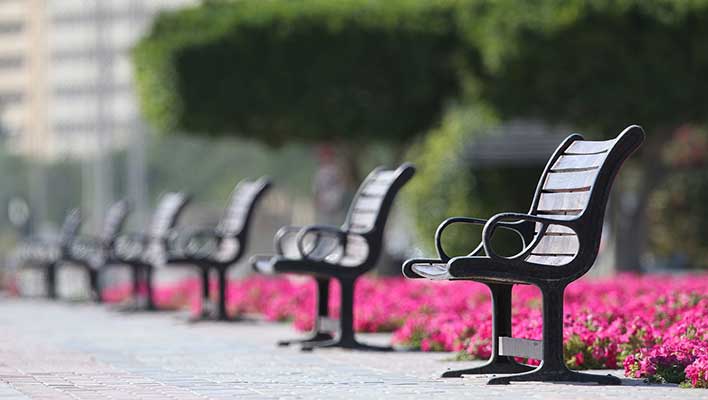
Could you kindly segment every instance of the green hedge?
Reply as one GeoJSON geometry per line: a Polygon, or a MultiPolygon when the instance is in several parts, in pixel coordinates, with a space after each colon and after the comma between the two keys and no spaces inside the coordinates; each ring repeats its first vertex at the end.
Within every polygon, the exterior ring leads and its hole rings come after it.
{"type": "Polygon", "coordinates": [[[445,103],[467,89],[465,94],[488,104],[503,118],[526,116],[565,121],[611,136],[630,121],[642,123],[649,133],[685,122],[705,121],[703,98],[708,89],[708,51],[708,0],[681,1],[665,0],[444,0],[243,0],[207,2],[200,6],[162,15],[135,51],[136,71],[142,107],[147,117],[162,130],[251,135],[272,143],[298,138],[405,139],[433,125],[445,103]]]}
{"type": "Polygon", "coordinates": [[[176,130],[210,134],[240,134],[275,144],[291,140],[382,140],[396,143],[424,130],[436,120],[446,99],[455,96],[459,90],[454,67],[460,47],[452,24],[453,14],[452,1],[262,0],[258,1],[216,2],[159,16],[149,35],[135,50],[136,72],[142,108],[149,120],[162,131],[176,130]]]}

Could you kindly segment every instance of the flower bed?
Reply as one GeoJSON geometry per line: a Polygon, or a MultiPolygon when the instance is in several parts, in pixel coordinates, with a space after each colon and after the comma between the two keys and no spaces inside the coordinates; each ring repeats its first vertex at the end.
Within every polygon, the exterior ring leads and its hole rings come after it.
{"type": "MultiPolygon", "coordinates": [[[[574,369],[618,368],[624,365],[626,375],[661,382],[681,383],[686,386],[708,387],[708,297],[708,276],[692,276],[680,277],[624,275],[610,279],[577,281],[566,290],[565,325],[565,355],[567,364],[574,369]]],[[[482,285],[470,282],[439,283],[391,278],[361,279],[356,289],[355,329],[362,332],[393,332],[395,343],[424,351],[455,351],[464,359],[489,358],[491,351],[491,306],[488,290],[482,285]]],[[[247,279],[231,282],[227,292],[228,309],[231,314],[257,313],[272,321],[293,320],[297,329],[311,329],[314,305],[314,284],[310,279],[254,276],[247,279]]],[[[540,339],[542,335],[540,293],[535,287],[517,285],[514,289],[513,336],[521,338],[540,339]]],[[[159,303],[173,307],[198,302],[199,285],[196,280],[188,280],[177,285],[159,289],[156,297],[159,303]]],[[[338,312],[338,285],[332,284],[330,310],[335,316],[338,312]]],[[[108,298],[121,290],[117,288],[106,293],[108,298]]]]}

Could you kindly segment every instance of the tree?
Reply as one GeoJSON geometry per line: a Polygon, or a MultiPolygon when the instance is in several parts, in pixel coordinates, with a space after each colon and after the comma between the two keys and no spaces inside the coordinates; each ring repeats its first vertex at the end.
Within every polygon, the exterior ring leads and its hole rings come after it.
{"type": "MultiPolygon", "coordinates": [[[[634,199],[615,199],[617,244],[616,266],[621,269],[637,269],[647,238],[647,201],[671,169],[663,154],[675,131],[685,123],[702,124],[706,122],[705,95],[708,90],[708,55],[704,48],[708,40],[708,1],[689,2],[628,0],[617,1],[549,0],[524,2],[508,1],[478,2],[460,14],[460,26],[469,45],[478,49],[482,61],[473,76],[477,77],[474,95],[484,100],[504,119],[515,117],[539,117],[551,122],[561,121],[595,134],[595,138],[610,138],[631,123],[642,124],[649,138],[634,159],[634,199]]],[[[633,184],[626,180],[620,184],[633,184]]]]}
{"type": "Polygon", "coordinates": [[[341,153],[354,165],[362,148],[371,141],[386,142],[398,147],[433,124],[438,118],[445,101],[460,91],[454,68],[459,48],[454,28],[452,1],[393,0],[381,1],[272,0],[268,1],[209,2],[199,6],[161,15],[146,38],[141,41],[134,53],[139,94],[143,113],[160,131],[211,135],[237,135],[276,145],[291,141],[333,142],[347,150],[341,153]]]}

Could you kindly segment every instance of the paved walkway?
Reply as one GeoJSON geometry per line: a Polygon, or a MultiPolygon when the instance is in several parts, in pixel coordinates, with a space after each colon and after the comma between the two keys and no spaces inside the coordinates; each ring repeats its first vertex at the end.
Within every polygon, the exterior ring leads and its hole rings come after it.
{"type": "MultiPolygon", "coordinates": [[[[364,398],[369,399],[423,398],[530,399],[707,399],[708,391],[676,388],[668,385],[647,385],[635,380],[626,379],[621,387],[580,386],[563,384],[519,384],[507,386],[485,386],[485,378],[440,379],[438,374],[448,368],[461,368],[463,363],[449,361],[451,355],[412,352],[380,354],[327,350],[304,353],[295,349],[277,348],[272,344],[278,339],[295,335],[287,325],[264,323],[184,323],[182,314],[168,313],[120,314],[95,305],[0,298],[0,400],[33,398],[54,399],[191,399],[218,398],[259,399],[263,398],[308,399],[364,398]]],[[[379,342],[388,338],[376,335],[366,337],[379,342]]]]}

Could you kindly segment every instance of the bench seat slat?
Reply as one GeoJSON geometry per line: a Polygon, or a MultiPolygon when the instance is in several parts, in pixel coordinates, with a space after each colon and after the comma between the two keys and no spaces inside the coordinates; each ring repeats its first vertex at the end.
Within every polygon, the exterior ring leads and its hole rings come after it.
{"type": "MultiPolygon", "coordinates": [[[[572,229],[562,225],[552,224],[547,227],[545,234],[548,235],[575,235],[575,233],[572,229]]],[[[535,233],[538,233],[540,231],[541,225],[540,223],[536,223],[535,233]]]]}
{"type": "Polygon", "coordinates": [[[590,192],[584,192],[556,193],[541,193],[537,210],[541,212],[560,212],[571,211],[575,212],[584,210],[587,205],[590,196],[590,192]]]}
{"type": "Polygon", "coordinates": [[[381,197],[361,197],[356,200],[354,206],[357,209],[376,210],[377,212],[380,207],[383,200],[381,197]]]}
{"type": "Polygon", "coordinates": [[[607,153],[602,153],[598,154],[576,155],[561,155],[551,168],[551,172],[568,171],[599,168],[605,160],[607,153]]]}
{"type": "Polygon", "coordinates": [[[609,151],[616,142],[616,140],[612,140],[602,141],[585,141],[585,140],[573,142],[565,151],[564,154],[593,154],[598,153],[605,152],[609,151]]]}
{"type": "Polygon", "coordinates": [[[389,188],[389,184],[379,184],[372,182],[364,186],[362,192],[365,196],[372,197],[380,197],[386,194],[389,188]]]}
{"type": "Polygon", "coordinates": [[[526,258],[526,262],[532,263],[553,266],[559,266],[567,264],[574,260],[574,256],[558,255],[560,256],[552,255],[533,255],[533,254],[526,258]]]}
{"type": "Polygon", "coordinates": [[[532,251],[532,254],[537,255],[575,255],[579,249],[579,242],[577,236],[553,236],[545,235],[539,242],[532,251]]]}
{"type": "Polygon", "coordinates": [[[570,172],[564,172],[550,173],[548,174],[544,183],[543,190],[548,191],[576,191],[589,190],[597,177],[598,168],[593,170],[570,172]]]}

